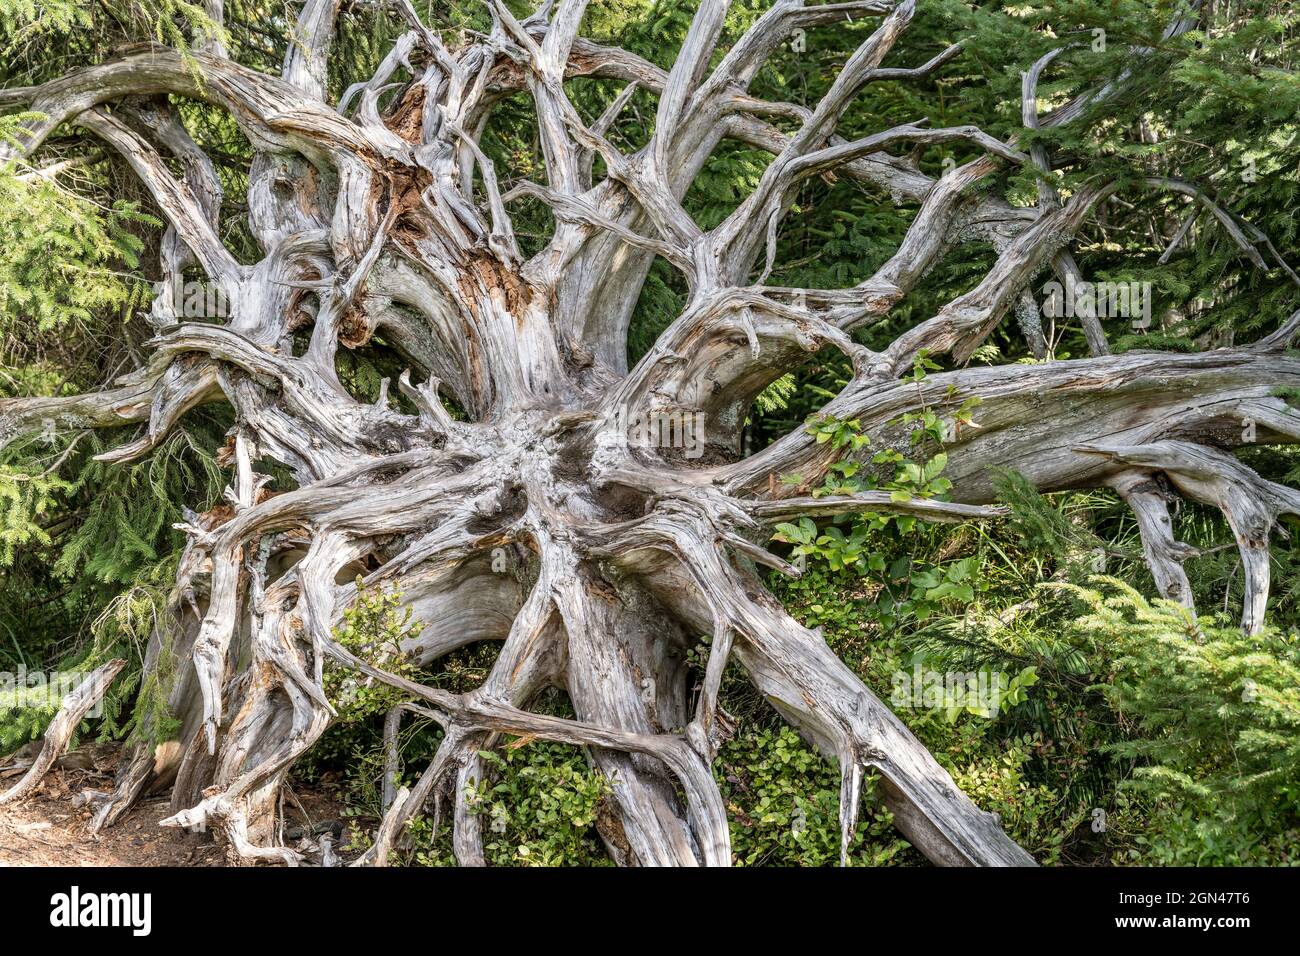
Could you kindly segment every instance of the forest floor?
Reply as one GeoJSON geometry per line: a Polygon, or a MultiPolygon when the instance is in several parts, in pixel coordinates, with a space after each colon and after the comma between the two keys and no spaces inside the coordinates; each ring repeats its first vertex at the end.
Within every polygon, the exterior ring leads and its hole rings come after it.
{"type": "MultiPolygon", "coordinates": [[[[119,753],[116,745],[97,746],[91,745],[65,755],[47,774],[35,792],[13,804],[0,808],[0,867],[16,866],[157,867],[180,866],[219,867],[228,865],[224,849],[207,834],[159,825],[172,811],[168,795],[144,796],[117,824],[93,836],[88,829],[90,810],[74,804],[74,798],[85,790],[110,791],[119,753]]],[[[337,820],[338,804],[329,786],[310,789],[295,788],[297,807],[289,807],[290,818],[304,818],[296,828],[291,825],[290,834],[337,820]]],[[[0,792],[13,785],[23,772],[0,764],[0,792]]]]}

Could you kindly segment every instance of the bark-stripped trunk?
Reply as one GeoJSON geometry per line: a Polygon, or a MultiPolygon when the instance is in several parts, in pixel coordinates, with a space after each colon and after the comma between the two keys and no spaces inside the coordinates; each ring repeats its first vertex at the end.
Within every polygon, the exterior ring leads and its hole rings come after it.
{"type": "MultiPolygon", "coordinates": [[[[192,520],[175,596],[174,652],[187,662],[170,693],[180,739],[132,754],[94,824],[111,825],[147,786],[172,786],[176,824],[218,827],[242,858],[300,863],[275,826],[280,783],[335,716],[321,685],[327,659],[399,688],[447,729],[444,744],[412,789],[393,793],[369,863],[384,864],[407,819],[450,792],[458,859],[482,864],[481,835],[463,796],[485,742],[504,732],[583,745],[612,782],[617,817],[601,830],[619,863],[724,866],[731,859],[725,809],[709,768],[730,727],[717,702],[722,673],[732,655],[775,708],[841,768],[844,852],[855,829],[863,773],[875,769],[899,829],[938,864],[1032,864],[820,638],[794,621],[764,589],[754,562],[792,569],[763,548],[773,523],[803,514],[902,510],[945,521],[992,515],[988,465],[1015,465],[1045,490],[1112,485],[1136,507],[1161,590],[1189,599],[1161,488],[1223,507],[1239,539],[1250,582],[1244,626],[1260,627],[1268,587],[1267,536],[1279,513],[1300,509],[1300,495],[1264,481],[1221,450],[1241,443],[1243,417],[1258,423],[1258,442],[1300,439],[1300,418],[1271,390],[1300,384],[1300,361],[1283,354],[1300,318],[1255,347],[1193,355],[1108,354],[1099,326],[1088,328],[1094,359],[935,374],[919,384],[898,381],[921,350],[966,359],[1044,268],[1078,272],[1063,243],[1108,189],[1098,187],[1022,210],[969,189],[1011,163],[1046,163],[976,129],[904,125],[849,143],[834,134],[853,97],[874,80],[921,78],[960,50],[908,71],[880,65],[907,28],[916,3],[873,0],[821,7],[780,0],[709,70],[728,4],[703,0],[672,72],[577,37],[583,0],[549,4],[521,24],[494,2],[492,37],[452,50],[402,2],[410,27],[377,72],[328,106],[323,83],[337,0],[306,0],[281,78],[251,72],[212,45],[187,63],[166,48],[133,53],[35,89],[0,91],[0,102],[43,113],[11,153],[32,153],[60,123],[76,123],[120,151],[169,219],[152,363],[102,394],[3,402],[0,440],[37,427],[143,424],[142,436],[104,457],[121,461],[149,452],[190,407],[222,398],[235,409],[228,508],[192,520]],[[851,355],[857,376],[826,413],[859,420],[878,445],[896,438],[899,415],[927,407],[949,415],[970,395],[982,398],[978,429],[959,430],[948,447],[954,501],[808,497],[833,455],[800,431],[743,460],[739,432],[755,394],[807,354],[829,345],[851,355]],[[836,291],[771,288],[749,276],[771,273],[775,233],[801,179],[835,168],[921,205],[896,255],[860,286],[836,291]],[[417,684],[352,655],[332,634],[361,573],[367,586],[398,585],[425,628],[405,649],[424,664],[474,640],[500,640],[500,656],[483,686],[463,696],[417,684]],[[759,67],[793,29],[834,21],[847,11],[881,20],[814,109],[760,102],[745,92],[759,67]],[[228,109],[254,144],[248,217],[265,257],[246,267],[225,251],[214,228],[222,198],[213,167],[166,106],[166,93],[228,109]],[[1000,254],[986,280],[877,354],[853,343],[852,331],[885,318],[954,241],[991,238],[1000,254]],[[754,193],[715,230],[701,231],[678,201],[722,138],[752,143],[776,154],[754,193]],[[548,179],[503,194],[476,140],[494,103],[521,89],[533,95],[548,179]],[[680,269],[691,287],[689,305],[635,369],[626,368],[626,332],[641,283],[654,255],[680,269]],[[419,415],[354,399],[335,375],[336,350],[377,335],[400,351],[415,371],[397,383],[419,415]],[[629,440],[629,424],[672,413],[704,414],[709,454],[695,461],[629,440]],[[184,322],[166,294],[197,263],[233,304],[226,324],[184,322]],[[640,152],[624,155],[603,137],[634,85],[660,96],[654,136],[640,152]],[[962,141],[987,154],[935,181],[885,150],[895,145],[962,141]],[[544,252],[523,259],[505,206],[524,192],[553,208],[557,230],[544,252]],[[576,114],[561,83],[574,74],[628,80],[626,94],[590,126],[576,114]],[[682,660],[692,634],[714,635],[703,691],[692,701],[682,660]],[[527,706],[547,686],[568,691],[576,720],[533,714],[527,706]],[[270,496],[253,464],[267,457],[288,466],[300,487],[270,496]],[[410,75],[395,106],[381,116],[377,99],[401,70],[410,75]],[[777,111],[801,124],[788,136],[761,118],[777,111]],[[469,420],[452,420],[439,396],[454,398],[469,420]],[[502,574],[497,558],[508,551],[523,558],[502,574]],[[295,350],[294,330],[307,327],[310,344],[295,350]],[[774,480],[797,472],[805,490],[774,480]],[[592,183],[593,156],[609,174],[592,183]]],[[[1026,80],[1026,126],[1077,121],[1079,101],[1041,118],[1032,107],[1039,63],[1026,80]]]]}

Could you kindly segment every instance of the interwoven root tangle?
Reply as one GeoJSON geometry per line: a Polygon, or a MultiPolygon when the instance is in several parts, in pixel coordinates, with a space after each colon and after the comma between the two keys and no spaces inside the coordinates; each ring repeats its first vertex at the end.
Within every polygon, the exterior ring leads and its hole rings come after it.
{"type": "MultiPolygon", "coordinates": [[[[491,0],[493,31],[449,44],[398,0],[409,27],[379,68],[334,106],[325,101],[325,70],[339,2],[305,0],[280,78],[241,67],[213,40],[184,57],[158,45],[3,98],[39,114],[0,159],[32,154],[62,122],[81,126],[126,158],[169,221],[162,261],[168,290],[197,266],[232,306],[225,322],[187,322],[159,295],[151,362],[104,393],[0,403],[0,439],[39,429],[140,425],[139,437],[102,457],[120,462],[148,453],[194,405],[223,400],[234,410],[227,503],[188,522],[169,634],[156,634],[145,666],[154,667],[165,644],[183,662],[169,693],[179,739],[130,754],[93,824],[111,826],[147,787],[171,786],[177,826],[209,826],[244,860],[320,863],[282,844],[277,819],[284,776],[337,717],[321,681],[327,662],[396,688],[447,731],[433,763],[391,802],[366,863],[385,865],[411,817],[450,792],[459,861],[484,862],[478,823],[463,796],[484,748],[503,733],[580,745],[611,784],[615,859],[636,865],[728,865],[730,832],[710,766],[731,725],[717,699],[730,662],[841,771],[844,852],[854,832],[864,772],[874,770],[897,828],[934,863],[971,865],[1033,864],[821,639],[790,617],[764,587],[756,565],[798,571],[765,549],[775,522],[859,511],[962,522],[995,515],[988,465],[1013,466],[1043,490],[1113,486],[1136,508],[1157,581],[1168,596],[1188,601],[1182,547],[1167,531],[1170,492],[1222,508],[1236,533],[1250,578],[1245,627],[1259,628],[1268,591],[1267,538],[1280,513],[1300,510],[1300,495],[1259,477],[1227,453],[1250,417],[1259,443],[1300,439],[1300,419],[1273,390],[1300,386],[1300,362],[1285,352],[1300,317],[1256,345],[1199,354],[1109,353],[1099,325],[1089,325],[1090,359],[960,369],[1041,269],[1073,270],[1066,244],[1111,184],[1015,209],[988,187],[1010,166],[1048,161],[970,127],[898,126],[849,143],[834,132],[850,101],[877,78],[921,81],[957,48],[912,71],[881,66],[912,21],[916,0],[817,5],[780,0],[725,52],[718,49],[728,3],[702,0],[671,71],[577,36],[584,0],[559,0],[522,21],[491,0]],[[810,497],[839,452],[800,429],[746,458],[740,432],[757,393],[826,346],[849,354],[856,375],[823,414],[857,422],[878,447],[898,440],[901,415],[930,409],[948,422],[949,500],[893,501],[887,493],[810,497]],[[860,285],[835,291],[766,287],[777,230],[803,178],[832,171],[869,182],[918,207],[896,254],[860,285]],[[423,665],[473,641],[500,641],[499,657],[481,687],[461,695],[408,681],[389,660],[358,659],[334,634],[361,587],[398,589],[422,627],[403,650],[423,665]],[[251,266],[235,261],[214,229],[222,199],[214,168],[161,99],[143,126],[123,102],[166,93],[227,109],[254,145],[247,221],[266,254],[251,266]],[[848,8],[875,26],[814,109],[758,104],[746,91],[757,70],[793,29],[833,22],[848,8]],[[876,353],[854,343],[852,332],[885,319],[955,242],[991,241],[998,254],[985,279],[876,353]],[[756,189],[715,229],[701,230],[678,200],[724,138],[774,154],[756,189]],[[531,95],[548,179],[503,193],[477,140],[494,105],[520,92],[531,95]],[[626,365],[628,326],[651,260],[658,255],[686,276],[689,303],[635,367],[626,365]],[[334,371],[337,347],[370,340],[396,348],[413,370],[397,383],[410,405],[355,400],[334,371]],[[628,155],[603,135],[636,89],[658,97],[653,138],[628,155]],[[538,255],[521,255],[506,207],[525,193],[554,210],[555,232],[538,255]],[[562,81],[579,73],[627,84],[606,115],[588,126],[569,102],[562,81]],[[980,157],[934,180],[886,150],[963,142],[980,157]],[[692,694],[684,656],[701,633],[713,636],[703,687],[692,694]],[[567,691],[576,719],[533,714],[528,706],[549,686],[567,691]],[[952,357],[960,370],[900,381],[921,355],[952,357]],[[271,495],[255,462],[284,464],[298,488],[271,495]],[[775,111],[797,119],[791,135],[762,119],[775,111]],[[377,95],[394,83],[404,87],[381,116],[377,95]],[[978,422],[955,425],[978,396],[978,422]],[[643,440],[666,423],[676,440],[643,440]]],[[[1084,115],[1074,104],[1041,117],[1027,106],[1026,125],[1061,125],[1084,115]]],[[[1168,37],[1196,25],[1194,8],[1169,24],[1168,37]]],[[[1025,79],[1032,107],[1040,64],[1025,79]]]]}

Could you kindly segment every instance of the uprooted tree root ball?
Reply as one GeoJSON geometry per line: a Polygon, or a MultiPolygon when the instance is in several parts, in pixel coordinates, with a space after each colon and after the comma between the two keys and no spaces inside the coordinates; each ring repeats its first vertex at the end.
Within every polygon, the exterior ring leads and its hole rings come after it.
{"type": "MultiPolygon", "coordinates": [[[[956,46],[914,70],[881,65],[907,35],[916,0],[814,6],[779,0],[728,49],[718,49],[729,4],[702,0],[671,71],[578,36],[583,0],[548,3],[524,21],[491,0],[492,31],[451,44],[397,0],[409,27],[373,76],[359,79],[337,108],[326,102],[326,68],[339,0],[306,0],[280,77],[241,67],[212,39],[185,54],[155,44],[36,87],[0,91],[0,103],[33,113],[1,157],[30,157],[62,123],[82,127],[127,161],[166,218],[165,278],[151,315],[157,332],[147,364],[98,394],[0,400],[0,441],[41,430],[143,426],[140,437],[100,457],[122,463],[151,452],[196,405],[224,400],[234,411],[227,504],[190,520],[170,608],[177,627],[153,637],[147,668],[165,651],[181,662],[167,702],[180,730],[166,745],[136,744],[94,815],[95,828],[111,826],[147,788],[171,787],[175,826],[215,828],[245,860],[316,862],[282,843],[276,823],[286,774],[338,717],[325,678],[394,687],[391,727],[413,711],[445,728],[438,753],[410,787],[393,794],[365,863],[384,865],[409,821],[434,801],[450,803],[457,860],[483,864],[483,836],[466,794],[485,770],[480,752],[504,733],[582,746],[608,781],[617,825],[601,829],[619,864],[729,865],[728,813],[710,768],[733,725],[718,703],[725,668],[735,661],[770,704],[840,769],[843,853],[855,832],[864,773],[874,772],[897,829],[935,864],[1030,865],[1033,859],[968,798],[909,730],[812,631],[795,621],[765,587],[757,565],[800,571],[765,548],[778,524],[853,512],[962,522],[999,514],[989,466],[1014,467],[1042,491],[1109,486],[1137,512],[1147,556],[1164,597],[1191,602],[1167,508],[1173,493],[1223,509],[1239,544],[1248,580],[1244,628],[1261,628],[1269,587],[1268,538],[1281,513],[1300,513],[1300,494],[1264,479],[1229,454],[1249,417],[1259,444],[1300,440],[1300,417],[1275,390],[1300,387],[1300,361],[1287,351],[1300,315],[1260,342],[1202,353],[1110,352],[1098,321],[1084,317],[1091,358],[910,374],[934,357],[970,358],[1041,270],[1076,280],[1069,239],[1116,182],[1056,194],[1046,176],[1037,208],[1014,207],[992,187],[1007,168],[1050,168],[1044,146],[1021,147],[974,128],[907,123],[848,142],[835,129],[856,95],[875,81],[919,81],[961,52],[956,46]],[[861,284],[836,290],[771,287],[777,232],[803,180],[828,174],[859,179],[919,205],[895,253],[861,284]],[[804,427],[747,456],[741,434],[755,396],[812,354],[829,347],[852,360],[853,379],[820,413],[865,440],[826,440],[804,427]],[[760,101],[747,92],[756,72],[791,31],[835,22],[847,10],[875,25],[812,108],[760,101]],[[265,255],[252,265],[236,261],[215,229],[223,197],[215,170],[166,100],[190,97],[227,111],[254,147],[247,223],[265,255]],[[814,494],[831,468],[897,444],[915,415],[943,433],[945,486],[814,494]],[[852,334],[885,320],[954,242],[989,242],[996,256],[980,281],[877,352],[852,334]],[[704,230],[681,205],[686,190],[724,139],[773,154],[752,192],[714,228],[704,230]],[[503,192],[478,139],[495,107],[522,92],[530,96],[547,178],[503,192]],[[686,307],[630,369],[626,358],[630,316],[656,256],[681,273],[689,290],[686,307]],[[365,654],[338,637],[344,613],[366,589],[393,589],[420,623],[396,647],[365,654]],[[339,380],[336,352],[379,336],[411,366],[396,383],[406,404],[358,401],[339,380]],[[423,664],[483,639],[501,646],[483,685],[465,694],[424,685],[400,666],[403,654],[423,664]],[[658,97],[653,136],[636,152],[623,152],[605,135],[636,89],[658,97]],[[174,290],[198,268],[231,306],[224,322],[192,321],[176,312],[174,290]],[[551,208],[556,226],[541,252],[524,257],[507,207],[524,197],[551,208]],[[565,93],[572,74],[627,83],[603,117],[587,123],[565,93]],[[959,142],[979,157],[934,179],[888,150],[959,142]],[[713,636],[701,692],[689,688],[686,654],[701,632],[713,636]],[[529,711],[541,691],[566,691],[574,720],[529,711]],[[667,424],[697,443],[641,441],[645,423],[667,424]],[[297,488],[273,494],[258,462],[283,465],[297,488]],[[379,97],[396,81],[402,90],[383,111],[379,97]]],[[[1048,129],[1076,122],[1100,90],[1039,116],[1035,86],[1050,56],[1025,75],[1025,126],[1048,129]]],[[[93,673],[73,705],[89,705],[121,664],[93,673]]],[[[1169,23],[1167,38],[1195,26],[1190,11],[1169,23]]]]}

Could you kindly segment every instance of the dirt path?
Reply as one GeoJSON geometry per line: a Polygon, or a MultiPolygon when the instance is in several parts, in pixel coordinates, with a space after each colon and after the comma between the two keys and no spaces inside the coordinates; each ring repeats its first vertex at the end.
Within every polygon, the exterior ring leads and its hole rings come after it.
{"type": "MultiPolygon", "coordinates": [[[[96,836],[88,833],[89,810],[74,805],[74,798],[84,790],[110,791],[118,755],[115,747],[89,747],[67,755],[48,773],[36,791],[14,804],[0,808],[0,867],[15,866],[159,867],[172,866],[226,867],[225,851],[207,834],[160,826],[159,822],[173,813],[167,796],[143,797],[121,821],[96,836]]],[[[335,804],[328,793],[298,791],[298,799],[316,820],[330,820],[335,804]]],[[[12,785],[22,772],[0,767],[0,792],[12,785]]]]}
{"type": "MultiPolygon", "coordinates": [[[[118,756],[114,747],[88,747],[63,757],[34,793],[10,806],[0,807],[0,866],[224,866],[224,853],[207,835],[159,826],[159,821],[172,813],[166,797],[142,799],[120,823],[95,837],[87,831],[90,810],[74,805],[74,797],[86,789],[105,791],[112,790],[112,772],[118,756]]],[[[0,770],[0,790],[11,785],[21,772],[0,770]]]]}
{"type": "Polygon", "coordinates": [[[207,836],[159,826],[157,822],[172,813],[166,797],[144,801],[116,826],[95,837],[87,832],[85,817],[65,800],[35,796],[14,807],[0,808],[0,866],[80,866],[103,867],[128,866],[225,866],[224,853],[207,836]]]}

